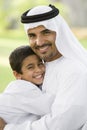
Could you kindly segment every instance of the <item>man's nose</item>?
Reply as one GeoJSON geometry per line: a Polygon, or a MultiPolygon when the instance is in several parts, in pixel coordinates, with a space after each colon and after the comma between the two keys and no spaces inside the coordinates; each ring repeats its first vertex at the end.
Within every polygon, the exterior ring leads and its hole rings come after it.
{"type": "Polygon", "coordinates": [[[36,44],[39,46],[42,46],[44,42],[44,40],[42,36],[38,36],[36,40],[36,44]]]}

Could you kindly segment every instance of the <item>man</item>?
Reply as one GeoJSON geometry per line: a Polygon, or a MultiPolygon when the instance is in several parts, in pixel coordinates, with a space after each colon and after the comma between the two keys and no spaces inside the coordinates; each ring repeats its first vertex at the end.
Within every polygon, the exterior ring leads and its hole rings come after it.
{"type": "Polygon", "coordinates": [[[6,130],[11,130],[9,129],[16,130],[81,130],[87,119],[87,101],[85,100],[87,97],[87,67],[87,62],[86,60],[87,54],[86,50],[82,47],[78,41],[72,33],[64,20],[60,15],[58,9],[51,5],[47,6],[38,6],[32,9],[27,11],[23,14],[21,18],[21,22],[24,23],[24,27],[27,34],[29,38],[30,45],[35,53],[37,53],[46,63],[46,73],[43,85],[43,90],[56,96],[53,104],[51,108],[51,112],[48,114],[44,116],[39,120],[32,122],[27,121],[22,124],[19,125],[9,124],[3,129],[6,130]]]}

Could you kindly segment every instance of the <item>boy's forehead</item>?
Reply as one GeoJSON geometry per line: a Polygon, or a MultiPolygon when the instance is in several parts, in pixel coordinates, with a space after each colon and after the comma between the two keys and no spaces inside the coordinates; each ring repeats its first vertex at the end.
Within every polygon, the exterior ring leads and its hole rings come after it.
{"type": "Polygon", "coordinates": [[[25,60],[29,59],[31,60],[27,60],[30,62],[36,60],[41,60],[41,59],[38,55],[34,54],[28,56],[23,60],[27,59],[25,60]]]}

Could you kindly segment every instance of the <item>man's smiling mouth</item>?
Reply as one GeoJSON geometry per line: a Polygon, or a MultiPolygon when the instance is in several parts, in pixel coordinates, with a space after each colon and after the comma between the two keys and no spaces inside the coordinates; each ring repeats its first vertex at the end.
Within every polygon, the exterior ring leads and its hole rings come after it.
{"type": "Polygon", "coordinates": [[[41,52],[39,53],[44,53],[48,51],[48,50],[51,45],[52,44],[46,44],[42,46],[37,46],[36,49],[37,49],[41,52]]]}

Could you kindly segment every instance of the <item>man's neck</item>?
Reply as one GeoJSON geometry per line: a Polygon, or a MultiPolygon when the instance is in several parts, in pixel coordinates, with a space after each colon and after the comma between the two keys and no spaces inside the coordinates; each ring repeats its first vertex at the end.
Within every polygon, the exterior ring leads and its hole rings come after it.
{"type": "Polygon", "coordinates": [[[46,60],[46,62],[50,62],[55,60],[61,57],[62,55],[58,52],[57,54],[50,58],[46,60]]]}

